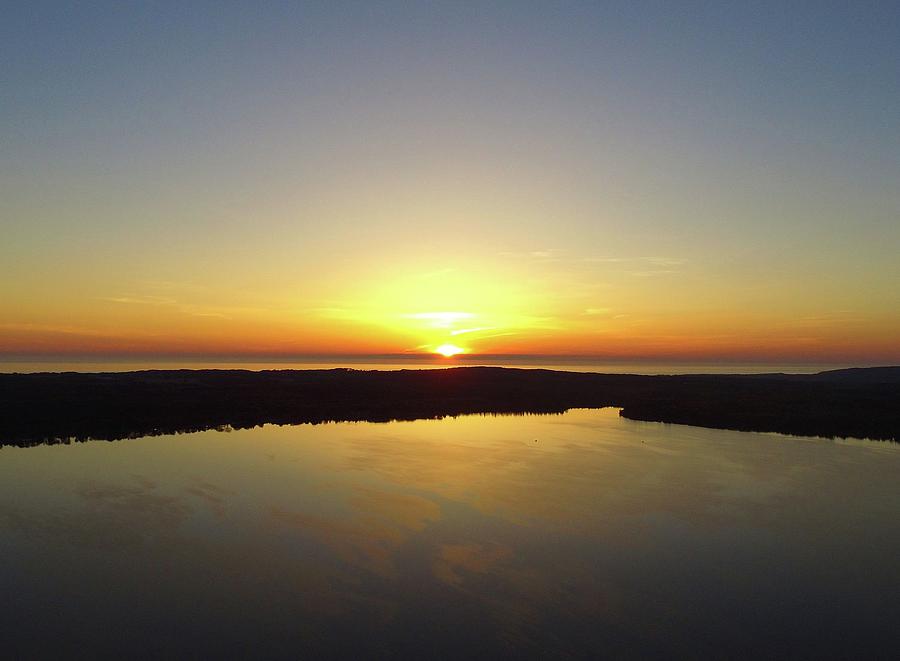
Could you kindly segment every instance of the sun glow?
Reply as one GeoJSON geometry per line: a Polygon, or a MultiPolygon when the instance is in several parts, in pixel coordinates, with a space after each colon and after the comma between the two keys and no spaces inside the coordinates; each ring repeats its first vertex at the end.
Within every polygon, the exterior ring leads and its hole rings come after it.
{"type": "Polygon", "coordinates": [[[451,357],[458,354],[463,353],[465,350],[457,346],[450,344],[443,344],[435,349],[435,352],[444,356],[445,357],[451,357]]]}

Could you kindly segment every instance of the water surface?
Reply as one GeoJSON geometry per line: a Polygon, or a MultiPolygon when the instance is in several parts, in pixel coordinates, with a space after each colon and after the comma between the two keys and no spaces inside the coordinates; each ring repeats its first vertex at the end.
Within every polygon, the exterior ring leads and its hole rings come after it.
{"type": "Polygon", "coordinates": [[[716,657],[886,655],[899,644],[900,446],[888,443],[831,441],[634,422],[604,408],[549,416],[475,416],[415,422],[325,424],[151,437],[121,441],[0,449],[0,592],[4,615],[0,638],[8,654],[78,656],[245,655],[286,658],[306,654],[337,656],[493,657],[509,653],[537,657],[622,656],[716,657]]]}

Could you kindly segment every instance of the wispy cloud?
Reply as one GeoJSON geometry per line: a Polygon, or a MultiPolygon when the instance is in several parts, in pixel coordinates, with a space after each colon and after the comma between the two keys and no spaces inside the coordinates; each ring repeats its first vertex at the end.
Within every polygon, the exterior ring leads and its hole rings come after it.
{"type": "Polygon", "coordinates": [[[522,258],[543,261],[555,261],[562,258],[565,254],[564,250],[553,248],[545,248],[527,251],[501,251],[498,255],[506,257],[522,258]]]}
{"type": "Polygon", "coordinates": [[[101,300],[123,304],[156,305],[160,305],[164,306],[177,304],[177,300],[169,297],[125,295],[123,296],[100,297],[101,300]]]}
{"type": "Polygon", "coordinates": [[[99,300],[125,305],[139,305],[156,306],[174,309],[185,315],[201,317],[211,317],[225,319],[233,318],[226,309],[180,302],[176,298],[162,296],[125,294],[118,296],[100,297],[99,300]]]}
{"type": "Polygon", "coordinates": [[[477,327],[475,328],[469,328],[452,330],[450,333],[451,336],[455,336],[465,334],[480,332],[496,329],[493,327],[477,327]]]}
{"type": "Polygon", "coordinates": [[[647,277],[680,272],[678,267],[684,266],[689,261],[685,258],[671,257],[621,257],[595,256],[582,258],[581,262],[596,264],[618,264],[627,267],[625,274],[641,277],[647,277]]]}
{"type": "Polygon", "coordinates": [[[402,318],[425,321],[438,328],[449,328],[457,324],[462,321],[474,319],[476,315],[468,312],[448,311],[438,311],[436,312],[424,312],[403,314],[402,318]]]}
{"type": "Polygon", "coordinates": [[[199,292],[207,290],[206,286],[178,281],[164,280],[143,280],[138,284],[141,288],[153,291],[182,292],[199,292]]]}
{"type": "Polygon", "coordinates": [[[101,331],[96,329],[63,325],[54,325],[23,323],[0,323],[0,329],[4,330],[44,333],[103,337],[111,335],[107,332],[101,331]]]}
{"type": "Polygon", "coordinates": [[[636,256],[592,255],[584,256],[570,255],[562,249],[546,248],[529,251],[503,251],[498,255],[523,259],[528,259],[541,262],[560,262],[574,264],[598,264],[621,265],[629,267],[628,274],[641,276],[657,275],[676,272],[678,267],[684,266],[688,262],[687,258],[668,256],[636,256]]]}

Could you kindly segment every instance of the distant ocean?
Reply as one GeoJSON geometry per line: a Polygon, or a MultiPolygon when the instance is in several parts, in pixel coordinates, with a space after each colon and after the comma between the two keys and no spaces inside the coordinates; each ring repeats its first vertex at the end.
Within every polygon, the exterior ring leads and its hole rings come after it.
{"type": "Polygon", "coordinates": [[[120,372],[142,370],[215,369],[273,370],[296,369],[324,369],[343,368],[367,370],[437,369],[470,366],[493,366],[528,369],[547,369],[580,372],[645,374],[650,375],[664,374],[731,373],[814,373],[827,370],[868,365],[841,363],[711,362],[616,361],[575,357],[550,356],[522,357],[490,356],[458,356],[448,359],[435,356],[392,356],[304,357],[285,359],[255,360],[235,358],[154,359],[140,358],[99,360],[95,358],[76,360],[69,357],[60,359],[0,360],[0,373],[73,372],[120,372]]]}

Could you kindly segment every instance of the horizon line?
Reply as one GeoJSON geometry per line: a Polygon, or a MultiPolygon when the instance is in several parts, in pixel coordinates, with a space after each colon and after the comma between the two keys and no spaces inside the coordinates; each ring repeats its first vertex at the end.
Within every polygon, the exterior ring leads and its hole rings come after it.
{"type": "Polygon", "coordinates": [[[597,354],[536,353],[532,354],[476,353],[459,354],[449,357],[424,352],[380,353],[311,353],[307,354],[207,353],[90,353],[26,352],[6,353],[0,352],[0,363],[35,362],[210,362],[256,363],[329,362],[344,360],[419,362],[424,361],[449,365],[481,361],[571,361],[577,363],[599,362],[604,363],[651,363],[688,364],[703,363],[758,364],[833,365],[892,366],[900,363],[896,357],[873,358],[778,356],[688,356],[656,355],[612,356],[597,354]]]}

